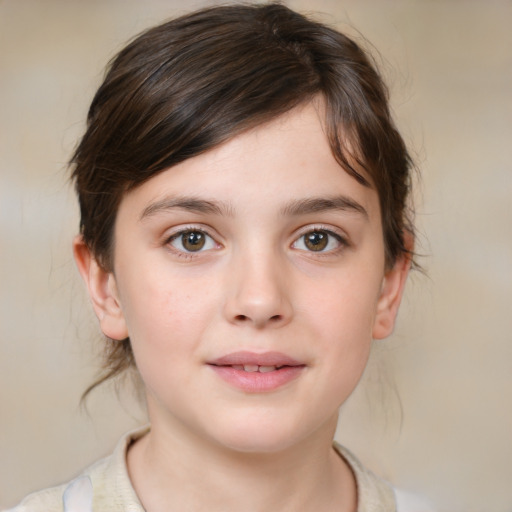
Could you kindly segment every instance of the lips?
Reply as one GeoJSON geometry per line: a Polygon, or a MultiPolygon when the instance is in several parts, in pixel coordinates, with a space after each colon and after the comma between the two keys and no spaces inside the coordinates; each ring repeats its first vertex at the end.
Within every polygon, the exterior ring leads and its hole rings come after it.
{"type": "Polygon", "coordinates": [[[273,351],[260,354],[248,351],[240,351],[231,353],[209,362],[209,364],[220,366],[245,366],[272,367],[295,366],[303,366],[304,364],[282,353],[273,351]]]}
{"type": "Polygon", "coordinates": [[[227,383],[248,393],[256,393],[273,391],[294,380],[301,375],[306,366],[305,364],[280,352],[268,352],[259,354],[246,351],[239,351],[221,357],[207,363],[212,370],[227,383]]]}

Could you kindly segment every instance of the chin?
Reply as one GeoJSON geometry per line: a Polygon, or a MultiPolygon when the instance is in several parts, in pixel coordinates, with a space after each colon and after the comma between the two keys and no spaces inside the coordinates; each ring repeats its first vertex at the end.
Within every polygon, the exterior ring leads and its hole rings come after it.
{"type": "Polygon", "coordinates": [[[303,429],[298,421],[292,421],[286,422],[281,418],[275,417],[270,420],[260,421],[254,417],[248,422],[234,421],[229,423],[229,425],[219,425],[216,433],[211,432],[212,436],[216,442],[231,451],[240,453],[253,454],[270,454],[284,451],[299,443],[307,437],[308,433],[303,429]]]}
{"type": "Polygon", "coordinates": [[[274,435],[262,436],[261,435],[248,438],[250,437],[242,437],[221,441],[223,446],[230,451],[242,454],[274,454],[282,452],[288,449],[294,445],[294,441],[290,438],[282,439],[274,435]]]}

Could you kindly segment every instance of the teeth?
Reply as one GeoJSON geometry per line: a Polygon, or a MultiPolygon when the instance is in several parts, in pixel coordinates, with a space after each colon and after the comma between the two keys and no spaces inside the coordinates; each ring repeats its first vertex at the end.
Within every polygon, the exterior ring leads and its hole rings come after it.
{"type": "Polygon", "coordinates": [[[232,368],[236,370],[242,370],[248,372],[258,372],[264,373],[274,371],[278,368],[275,366],[265,366],[251,365],[247,364],[249,365],[232,365],[232,368]]]}
{"type": "Polygon", "coordinates": [[[259,368],[259,372],[263,372],[262,373],[274,371],[276,370],[276,366],[260,366],[259,368]]]}

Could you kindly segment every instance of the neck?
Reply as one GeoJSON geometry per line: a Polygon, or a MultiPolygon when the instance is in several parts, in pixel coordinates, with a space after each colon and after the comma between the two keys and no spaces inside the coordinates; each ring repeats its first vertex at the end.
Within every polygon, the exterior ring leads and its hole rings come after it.
{"type": "Polygon", "coordinates": [[[270,510],[327,512],[333,510],[351,512],[356,510],[356,495],[354,478],[350,469],[345,462],[332,448],[332,438],[336,422],[334,417],[333,422],[325,427],[325,432],[318,432],[290,448],[278,452],[266,453],[249,453],[234,451],[195,437],[188,432],[170,431],[160,424],[153,424],[151,431],[131,448],[128,454],[128,466],[133,485],[146,511],[151,512],[163,510],[172,511],[184,510],[218,512],[235,511],[258,512],[270,510]]]}

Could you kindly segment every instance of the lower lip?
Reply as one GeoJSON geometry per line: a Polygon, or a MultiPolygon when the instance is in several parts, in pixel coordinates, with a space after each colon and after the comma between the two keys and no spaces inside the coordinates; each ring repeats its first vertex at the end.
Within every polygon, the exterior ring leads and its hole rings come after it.
{"type": "Polygon", "coordinates": [[[243,391],[250,393],[261,393],[273,391],[298,378],[305,368],[305,365],[291,366],[286,366],[274,371],[266,372],[247,372],[243,370],[237,370],[230,366],[223,366],[209,365],[212,370],[226,382],[243,391]]]}

